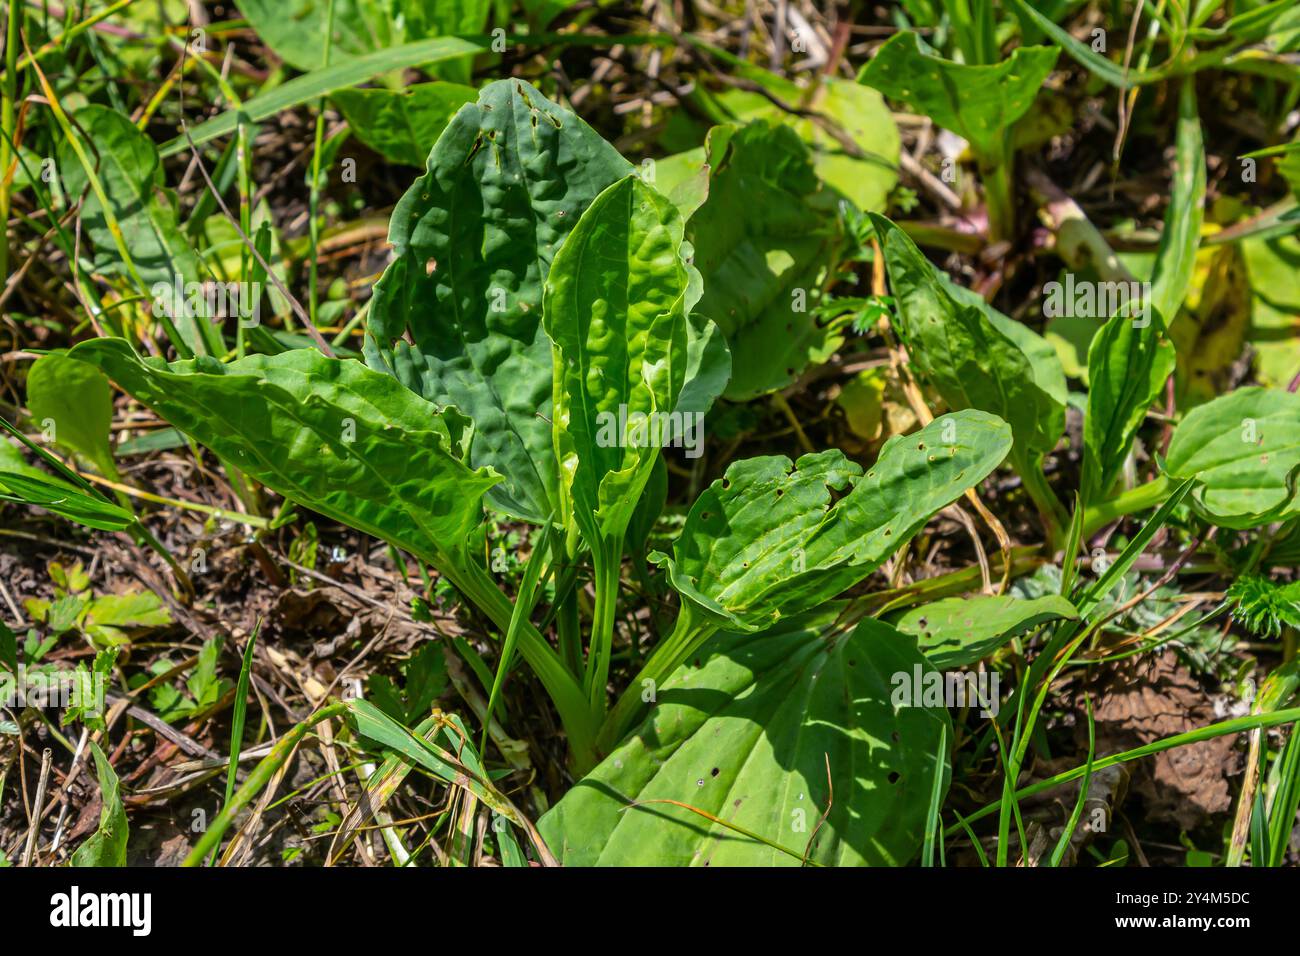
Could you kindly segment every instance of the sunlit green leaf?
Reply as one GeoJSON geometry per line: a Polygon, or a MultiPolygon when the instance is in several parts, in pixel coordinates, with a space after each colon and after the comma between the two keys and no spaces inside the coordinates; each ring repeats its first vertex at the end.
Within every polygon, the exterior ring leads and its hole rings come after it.
{"type": "Polygon", "coordinates": [[[699,310],[719,324],[731,346],[733,371],[726,397],[736,399],[751,397],[788,384],[812,361],[822,359],[839,343],[816,319],[814,308],[844,242],[834,196],[820,185],[805,146],[790,128],[758,120],[746,126],[715,126],[708,138],[707,161],[711,169],[708,198],[689,220],[688,234],[704,284],[699,310]]]}
{"type": "Polygon", "coordinates": [[[1005,419],[1015,436],[1013,456],[1021,473],[1038,469],[1042,456],[1054,448],[1064,429],[1064,377],[1047,342],[1029,353],[1017,343],[1042,341],[1030,330],[1021,328],[1008,335],[1010,319],[991,320],[992,308],[954,292],[954,287],[921,253],[903,231],[882,217],[872,216],[881,240],[896,306],[897,328],[908,347],[910,361],[934,386],[951,408],[979,408],[1005,419]]]}
{"type": "Polygon", "coordinates": [[[74,358],[97,365],[131,395],[256,480],[304,506],[390,542],[428,560],[459,550],[480,518],[482,494],[498,480],[489,470],[468,468],[459,458],[467,423],[456,411],[431,405],[390,378],[355,361],[330,359],[311,349],[299,349],[273,356],[252,356],[225,366],[210,359],[172,363],[140,360],[123,340],[103,339],[82,343],[70,353],[74,358]]]}
{"type": "Polygon", "coordinates": [[[1011,446],[1010,429],[999,418],[979,411],[968,410],[941,417],[916,433],[893,437],[882,446],[877,462],[865,471],[836,449],[805,456],[792,465],[788,458],[773,456],[748,459],[731,465],[723,478],[711,484],[692,507],[671,558],[661,557],[674,587],[709,618],[727,630],[755,632],[789,615],[810,609],[863,579],[924,526],[931,516],[988,476],[1005,458],[1011,446]]]}
{"type": "Polygon", "coordinates": [[[898,630],[916,637],[919,649],[931,664],[943,670],[967,666],[988,656],[1012,638],[1047,622],[1064,619],[1073,620],[1079,617],[1072,604],[1061,595],[1049,595],[1036,599],[983,595],[972,598],[947,598],[911,609],[892,622],[898,630]]]}
{"type": "Polygon", "coordinates": [[[1197,478],[1204,486],[1193,495],[1217,524],[1232,528],[1248,528],[1265,524],[1298,512],[1295,483],[1300,464],[1300,395],[1278,389],[1247,386],[1193,409],[1175,429],[1164,467],[1174,479],[1197,478]]]}
{"type": "Polygon", "coordinates": [[[940,707],[928,707],[911,692],[933,669],[918,653],[913,639],[871,618],[851,630],[835,626],[836,604],[804,617],[791,618],[758,635],[718,635],[699,653],[700,662],[683,668],[661,689],[646,722],[564,797],[538,824],[549,846],[565,865],[647,865],[660,866],[799,865],[803,858],[825,865],[906,865],[920,849],[935,773],[942,774],[941,790],[947,789],[948,762],[935,766],[940,737],[950,718],[940,707]],[[655,801],[677,801],[720,819],[721,824],[676,804],[655,801]]]}
{"type": "Polygon", "coordinates": [[[976,65],[957,63],[939,56],[913,31],[903,31],[890,38],[860,72],[859,81],[929,117],[940,126],[964,137],[982,156],[1001,156],[1007,131],[1030,107],[1060,54],[1056,47],[1018,47],[1008,58],[994,65],[976,65]]]}
{"type": "Polygon", "coordinates": [[[1148,409],[1160,395],[1176,364],[1176,354],[1158,314],[1153,312],[1143,320],[1123,314],[1114,316],[1096,335],[1089,350],[1089,386],[1087,410],[1084,422],[1084,468],[1081,495],[1084,506],[1102,500],[1114,485],[1148,409]]]}
{"type": "Polygon", "coordinates": [[[236,0],[236,6],[257,31],[258,37],[271,46],[277,55],[299,70],[312,71],[325,66],[327,26],[332,18],[333,34],[328,44],[330,64],[382,51],[412,41],[453,34],[483,33],[491,0],[236,0]]]}
{"type": "Polygon", "coordinates": [[[87,744],[93,756],[101,794],[102,804],[98,829],[73,853],[71,862],[73,867],[121,867],[126,865],[126,852],[128,836],[128,822],[120,795],[119,780],[110,763],[96,743],[91,741],[87,744]]]}
{"type": "Polygon", "coordinates": [[[683,225],[674,205],[632,176],[606,189],[584,214],[555,259],[547,279],[543,308],[545,329],[555,344],[554,437],[565,490],[572,498],[574,517],[594,547],[604,537],[621,540],[667,431],[686,377],[688,267],[682,256],[683,225]]]}
{"type": "Polygon", "coordinates": [[[27,381],[27,403],[34,421],[43,430],[50,429],[56,444],[82,457],[106,477],[117,478],[118,474],[110,445],[110,429],[113,407],[109,382],[101,371],[60,353],[51,353],[40,358],[29,369],[27,381]]]}
{"type": "Polygon", "coordinates": [[[423,168],[432,145],[461,106],[476,100],[477,92],[473,88],[452,83],[426,83],[411,85],[399,90],[385,88],[340,90],[332,95],[359,140],[392,161],[423,168]]]}

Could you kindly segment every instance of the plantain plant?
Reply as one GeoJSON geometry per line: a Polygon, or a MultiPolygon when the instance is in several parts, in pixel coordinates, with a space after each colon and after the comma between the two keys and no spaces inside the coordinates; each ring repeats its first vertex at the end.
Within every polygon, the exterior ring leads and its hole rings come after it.
{"type": "MultiPolygon", "coordinates": [[[[125,339],[93,339],[70,351],[243,473],[303,506],[382,539],[436,568],[516,647],[557,708],[580,785],[541,824],[561,859],[587,860],[606,820],[636,794],[625,749],[648,746],[680,693],[706,695],[709,717],[695,730],[674,724],[675,769],[656,766],[657,791],[687,796],[702,782],[713,804],[741,789],[756,828],[781,833],[775,821],[815,821],[827,804],[828,768],[788,749],[808,732],[826,738],[830,779],[854,780],[855,800],[837,801],[808,849],[795,837],[734,847],[736,861],[808,853],[817,861],[904,861],[923,838],[916,797],[947,783],[946,714],[938,708],[896,709],[880,691],[890,672],[928,666],[912,639],[880,621],[863,621],[836,598],[878,568],[942,509],[992,473],[1012,448],[1012,431],[998,416],[974,409],[954,412],[887,444],[866,471],[833,449],[792,462],[777,455],[738,462],[698,497],[672,556],[656,555],[681,598],[677,621],[629,688],[611,696],[609,672],[618,607],[632,598],[620,585],[628,535],[664,445],[683,445],[729,382],[731,347],[719,328],[695,308],[707,296],[681,212],[578,118],[518,80],[491,83],[451,121],[430,154],[428,168],[394,211],[391,232],[396,255],[374,291],[364,363],[303,348],[221,362],[207,355],[176,362],[140,358],[125,339]],[[543,578],[556,584],[551,613],[507,597],[483,559],[488,512],[542,526],[543,578]],[[754,758],[699,763],[715,728],[738,708],[755,719],[754,758]],[[582,616],[574,567],[589,567],[595,605],[582,616]],[[816,708],[789,710],[793,688],[815,689],[816,708]],[[862,800],[875,835],[863,850],[862,800]],[[558,648],[538,624],[554,619],[558,648]]],[[[714,248],[711,269],[724,269],[727,249],[714,248]]]]}
{"type": "MultiPolygon", "coordinates": [[[[895,307],[893,322],[916,370],[950,410],[913,433],[891,437],[865,469],[837,450],[736,461],[694,500],[670,554],[650,555],[678,597],[676,616],[626,687],[610,686],[618,619],[642,600],[622,583],[625,559],[636,561],[663,500],[663,447],[699,451],[703,424],[717,399],[763,393],[809,360],[805,334],[776,343],[782,324],[807,331],[809,317],[786,300],[792,282],[819,282],[840,239],[833,213],[792,239],[776,224],[747,219],[745,182],[786,186],[822,216],[804,145],[762,120],[716,128],[709,140],[715,162],[688,190],[662,193],[583,121],[519,79],[490,83],[448,123],[389,223],[394,253],[370,304],[363,362],[303,347],[224,360],[201,349],[179,362],[140,357],[127,338],[95,338],[65,354],[108,378],[237,471],[302,506],[381,539],[433,568],[485,617],[503,644],[492,699],[516,650],[548,695],[563,727],[575,784],[537,826],[558,861],[572,863],[904,864],[932,846],[949,779],[953,722],[940,704],[896,702],[890,689],[899,674],[925,677],[979,660],[1022,632],[1043,629],[1046,641],[1010,707],[993,724],[1010,730],[998,853],[1020,797],[1013,787],[1050,680],[1101,623],[1099,608],[1162,524],[1181,508],[1201,523],[1241,529],[1297,521],[1300,397],[1275,389],[1241,389],[1194,410],[1175,429],[1159,474],[1138,489],[1118,487],[1139,426],[1173,367],[1163,316],[1113,315],[1093,340],[1077,506],[1067,509],[1043,468],[1064,433],[1066,393],[1061,365],[1043,339],[947,279],[891,221],[872,217],[895,307]],[[885,606],[853,596],[853,589],[898,554],[937,513],[977,487],[1007,459],[1044,520],[1052,553],[1064,553],[1061,593],[1028,601],[999,594],[963,600],[923,587],[885,606]],[[512,600],[485,559],[494,517],[539,528],[523,584],[512,600]],[[1097,580],[1079,581],[1074,558],[1082,542],[1119,515],[1160,508],[1097,580]],[[744,270],[796,263],[765,279],[763,302],[741,301],[744,270]],[[779,244],[806,241],[806,263],[779,244]]],[[[6,469],[0,479],[6,497],[41,494],[68,518],[127,528],[133,516],[79,486],[57,502],[58,486],[6,469]]],[[[1157,256],[1160,309],[1178,309],[1198,233],[1187,216],[1157,256]]]]}

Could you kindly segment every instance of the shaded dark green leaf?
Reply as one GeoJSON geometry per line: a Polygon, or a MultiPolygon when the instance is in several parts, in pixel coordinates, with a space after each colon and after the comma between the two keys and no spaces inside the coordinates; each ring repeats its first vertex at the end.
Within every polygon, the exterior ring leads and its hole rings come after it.
{"type": "Polygon", "coordinates": [[[395,375],[404,385],[434,403],[457,405],[476,422],[470,461],[475,466],[492,465],[506,480],[489,494],[489,501],[506,512],[538,522],[558,507],[558,491],[551,422],[553,380],[551,343],[541,326],[542,289],[553,258],[590,203],[606,188],[632,171],[632,167],[579,118],[555,105],[521,80],[504,80],[486,85],[475,104],[464,106],[439,138],[428,159],[428,172],[414,183],[395,209],[389,231],[396,256],[375,287],[368,324],[367,363],[395,375]]]}

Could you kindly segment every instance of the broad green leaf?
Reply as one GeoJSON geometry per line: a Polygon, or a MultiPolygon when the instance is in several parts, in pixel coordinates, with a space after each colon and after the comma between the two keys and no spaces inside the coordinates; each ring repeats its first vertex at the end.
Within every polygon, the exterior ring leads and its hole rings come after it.
{"type": "Polygon", "coordinates": [[[833,195],[822,188],[810,162],[807,148],[790,128],[760,120],[743,127],[716,126],[708,136],[707,161],[711,169],[708,198],[689,220],[688,234],[705,287],[698,309],[718,323],[730,343],[733,373],[725,395],[732,400],[752,397],[789,384],[809,363],[826,357],[839,342],[816,321],[814,307],[843,247],[843,232],[833,195]]]}
{"type": "Polygon", "coordinates": [[[1198,111],[1194,77],[1186,76],[1180,85],[1179,108],[1176,130],[1176,162],[1168,208],[1152,275],[1151,305],[1160,316],[1172,322],[1183,302],[1194,274],[1206,193],[1206,167],[1202,132],[1198,111]]]}
{"type": "Polygon", "coordinates": [[[1033,359],[1017,342],[1042,341],[1026,328],[1008,335],[1010,320],[992,321],[992,308],[953,293],[954,286],[924,257],[906,234],[883,217],[871,216],[880,237],[896,307],[896,327],[907,345],[911,364],[928,378],[950,408],[980,408],[1007,421],[1016,439],[1012,454],[1019,470],[1037,469],[1042,456],[1053,449],[1064,431],[1063,380],[1050,345],[1035,346],[1033,359]]]}
{"type": "Polygon", "coordinates": [[[431,405],[388,377],[352,360],[330,359],[311,349],[299,349],[272,356],[255,355],[226,365],[207,359],[169,364],[139,359],[122,339],[100,339],[78,345],[71,356],[98,366],[131,395],[246,474],[297,503],[387,541],[438,565],[442,556],[456,553],[480,518],[482,495],[498,478],[486,469],[471,470],[460,460],[467,422],[457,411],[431,405]]]}
{"type": "Polygon", "coordinates": [[[367,146],[394,162],[424,168],[430,148],[462,105],[475,101],[478,92],[474,88],[452,83],[437,82],[411,85],[399,90],[383,88],[338,90],[332,97],[358,138],[367,146]]]}
{"type": "Polygon", "coordinates": [[[876,620],[864,620],[852,631],[835,627],[836,604],[783,622],[761,635],[719,635],[706,646],[698,663],[682,668],[659,690],[653,710],[641,727],[541,819],[539,829],[553,852],[565,865],[657,865],[662,866],[799,865],[802,857],[823,865],[906,865],[922,844],[929,799],[937,773],[946,792],[949,762],[936,766],[940,737],[950,720],[944,711],[897,694],[934,670],[918,653],[913,639],[876,620]],[[769,842],[765,843],[670,802],[689,805],[769,842]]]}
{"type": "Polygon", "coordinates": [[[648,478],[686,377],[688,267],[683,258],[683,225],[674,205],[631,175],[605,190],[589,207],[557,255],[548,276],[543,301],[543,324],[554,344],[554,438],[565,491],[574,503],[573,516],[594,549],[601,540],[621,541],[635,505],[648,478]]]}
{"type": "MultiPolygon", "coordinates": [[[[123,339],[101,339],[83,343],[68,354],[99,366],[128,393],[250,477],[296,503],[412,553],[454,582],[501,628],[510,618],[510,602],[494,585],[468,549],[483,536],[470,534],[481,523],[483,494],[501,479],[488,468],[471,469],[464,461],[472,436],[470,422],[456,409],[426,402],[392,378],[353,360],[330,359],[307,347],[272,356],[254,355],[225,366],[210,357],[168,365],[157,358],[142,362],[123,339]]],[[[538,632],[530,627],[521,634],[521,650],[555,702],[575,749],[583,744],[587,706],[578,687],[538,632]]]]}
{"type": "Polygon", "coordinates": [[[1300,369],[1300,284],[1295,280],[1300,271],[1300,239],[1295,236],[1269,238],[1253,237],[1242,242],[1240,248],[1249,278],[1250,314],[1250,344],[1254,351],[1255,370],[1260,384],[1286,388],[1300,369]]]}
{"type": "Polygon", "coordinates": [[[330,63],[383,51],[406,42],[445,35],[483,33],[491,0],[237,0],[236,5],[258,34],[285,62],[302,71],[316,70],[325,66],[326,30],[332,5],[333,31],[329,46],[330,63]]]}
{"type": "Polygon", "coordinates": [[[883,211],[887,206],[889,194],[897,183],[900,142],[899,133],[892,114],[879,92],[846,79],[825,77],[810,108],[830,120],[845,134],[856,148],[853,152],[821,123],[811,118],[800,118],[792,126],[811,147],[815,171],[825,184],[849,200],[861,211],[883,211]]]}
{"type": "MultiPolygon", "coordinates": [[[[725,336],[718,325],[698,312],[692,312],[688,319],[685,381],[678,396],[675,410],[682,416],[674,421],[674,437],[678,422],[688,423],[687,415],[708,413],[717,398],[724,393],[732,374],[732,355],[725,336]]],[[[693,285],[687,296],[687,305],[699,298],[700,292],[694,285],[700,278],[696,270],[688,268],[693,285]]],[[[698,457],[699,449],[687,447],[685,454],[689,457],[698,457]]],[[[683,245],[684,257],[688,247],[683,245]]],[[[702,442],[703,434],[697,437],[702,442]]]]}
{"type": "Polygon", "coordinates": [[[0,500],[36,506],[96,530],[119,531],[127,529],[136,522],[131,512],[106,500],[91,495],[55,478],[36,475],[24,468],[23,472],[0,470],[0,500]]]}
{"type": "MultiPolygon", "coordinates": [[[[811,88],[802,86],[692,35],[687,40],[754,88],[726,90],[714,98],[716,119],[743,123],[761,118],[793,129],[808,146],[816,175],[829,187],[863,211],[884,211],[888,195],[896,184],[899,159],[899,134],[892,114],[879,92],[842,78],[822,74],[811,88]]],[[[682,115],[669,116],[670,135],[692,135],[686,131],[698,125],[682,115]]],[[[698,129],[693,135],[695,141],[703,140],[706,129],[698,129]]]]}
{"type": "Polygon", "coordinates": [[[1193,496],[1216,523],[1229,528],[1250,528],[1282,519],[1298,512],[1295,482],[1300,463],[1300,395],[1277,389],[1247,386],[1193,409],[1174,430],[1164,468],[1173,479],[1198,479],[1204,486],[1193,496]]]}
{"type": "Polygon", "coordinates": [[[88,607],[84,624],[123,628],[145,628],[162,627],[172,623],[171,613],[154,592],[145,591],[135,593],[103,595],[94,599],[88,607]]]}
{"type": "Polygon", "coordinates": [[[7,472],[47,481],[53,480],[50,475],[28,462],[21,448],[3,436],[0,436],[0,471],[7,472]]]}
{"type": "Polygon", "coordinates": [[[899,631],[916,637],[920,651],[937,669],[946,670],[968,666],[988,656],[1015,636],[1054,620],[1076,620],[1078,615],[1072,604],[1060,595],[1049,595],[1035,599],[984,595],[972,598],[947,598],[911,609],[892,622],[899,631]]]}
{"type": "Polygon", "coordinates": [[[999,418],[974,409],[940,417],[916,433],[892,437],[882,447],[877,462],[865,472],[836,449],[801,457],[795,464],[783,456],[758,457],[735,463],[699,497],[689,513],[671,559],[658,555],[674,587],[710,620],[725,630],[753,632],[820,604],[866,577],[923,527],[932,515],[988,476],[1005,458],[1011,446],[1011,430],[999,418]]]}
{"type": "MultiPolygon", "coordinates": [[[[137,273],[147,292],[155,297],[155,307],[165,308],[188,347],[197,353],[224,352],[218,332],[209,320],[196,316],[185,317],[179,303],[173,302],[175,285],[201,282],[206,276],[198,256],[180,230],[177,195],[165,187],[159,153],[152,140],[133,124],[129,117],[106,106],[90,105],[75,113],[76,128],[89,155],[99,157],[96,172],[137,273]]],[[[121,261],[106,212],[93,190],[87,192],[81,215],[82,226],[96,252],[95,268],[105,274],[130,276],[126,262],[121,261]]],[[[60,149],[59,170],[69,195],[78,196],[88,189],[88,175],[70,147],[60,149]]]]}
{"type": "MultiPolygon", "coordinates": [[[[938,272],[939,277],[945,282],[949,294],[960,304],[977,308],[992,325],[1024,353],[1029,362],[1031,374],[1036,385],[1064,410],[1068,400],[1068,389],[1065,371],[1057,350],[1044,336],[1040,335],[1023,323],[1002,314],[977,293],[953,282],[945,272],[938,272]]],[[[1048,431],[1064,427],[1063,419],[1046,427],[1048,431]]]]}
{"type": "Polygon", "coordinates": [[[1097,333],[1089,350],[1089,387],[1084,429],[1084,462],[1081,483],[1081,498],[1084,506],[1103,500],[1114,485],[1148,409],[1161,393],[1176,364],[1176,353],[1158,313],[1154,311],[1144,321],[1122,314],[1116,315],[1097,333]]]}
{"type": "Polygon", "coordinates": [[[1000,63],[989,65],[963,65],[937,55],[914,31],[902,31],[883,44],[859,75],[859,82],[871,87],[925,115],[938,125],[964,137],[978,154],[985,157],[1001,157],[1009,128],[1028,111],[1056,62],[1059,51],[1054,47],[1020,47],[1000,63]]]}
{"type": "Polygon", "coordinates": [[[111,765],[97,744],[90,740],[88,744],[93,756],[102,799],[99,827],[72,855],[71,862],[72,867],[122,867],[126,865],[126,851],[129,832],[128,820],[120,797],[119,780],[111,765]]]}
{"type": "Polygon", "coordinates": [[[709,190],[709,168],[706,164],[705,147],[700,147],[655,160],[649,168],[653,170],[653,179],[646,179],[675,205],[683,219],[688,221],[707,199],[709,190]]]}
{"type": "Polygon", "coordinates": [[[38,359],[29,370],[26,384],[28,408],[38,427],[52,435],[55,443],[91,463],[103,476],[116,479],[118,475],[110,445],[110,428],[112,413],[112,400],[109,382],[101,371],[70,358],[64,353],[50,353],[38,359]]]}
{"type": "Polygon", "coordinates": [[[281,112],[349,87],[372,80],[381,74],[473,56],[484,51],[483,45],[456,37],[440,37],[405,43],[344,61],[289,80],[189,130],[188,138],[183,134],[163,144],[158,151],[165,158],[189,150],[191,141],[197,146],[235,131],[241,119],[248,123],[256,123],[277,115],[281,112]]]}
{"type": "Polygon", "coordinates": [[[298,70],[309,71],[324,67],[327,45],[332,63],[395,45],[405,38],[399,22],[377,0],[236,0],[236,6],[258,35],[281,59],[298,70]],[[331,5],[333,9],[333,34],[326,37],[331,5]]]}
{"type": "MultiPolygon", "coordinates": [[[[812,102],[806,107],[818,117],[790,114],[763,95],[745,90],[731,90],[719,97],[720,102],[735,113],[738,120],[766,119],[791,127],[809,147],[814,170],[821,181],[863,211],[885,211],[889,194],[897,183],[900,141],[897,126],[879,91],[849,80],[824,76],[812,102]],[[826,122],[833,124],[836,132],[829,130],[826,122]],[[847,145],[838,132],[849,139],[847,145]]],[[[791,105],[801,104],[804,93],[799,87],[787,83],[782,91],[783,99],[791,105]]]]}
{"type": "Polygon", "coordinates": [[[540,523],[558,504],[557,473],[550,420],[553,384],[551,343],[541,326],[543,283],[561,244],[599,193],[632,171],[631,165],[575,115],[555,105],[521,80],[505,80],[486,85],[475,104],[463,107],[436,142],[428,161],[428,172],[413,185],[394,210],[389,232],[396,256],[375,286],[368,323],[367,360],[431,402],[456,405],[476,422],[470,464],[494,467],[506,480],[489,494],[490,503],[508,513],[540,523]]]}

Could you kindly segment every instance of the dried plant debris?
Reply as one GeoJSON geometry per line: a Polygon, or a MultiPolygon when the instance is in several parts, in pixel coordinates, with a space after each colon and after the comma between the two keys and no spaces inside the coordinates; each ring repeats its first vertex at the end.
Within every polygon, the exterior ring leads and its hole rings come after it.
{"type": "MultiPolygon", "coordinates": [[[[1220,716],[1221,707],[1214,694],[1209,693],[1171,650],[1101,668],[1088,689],[1093,694],[1097,744],[1099,753],[1123,751],[1211,724],[1220,716]]],[[[1157,754],[1135,767],[1129,790],[1142,801],[1142,816],[1152,821],[1173,823],[1183,830],[1195,830],[1233,807],[1231,782],[1241,774],[1242,762],[1236,738],[1224,735],[1157,754]]]]}

